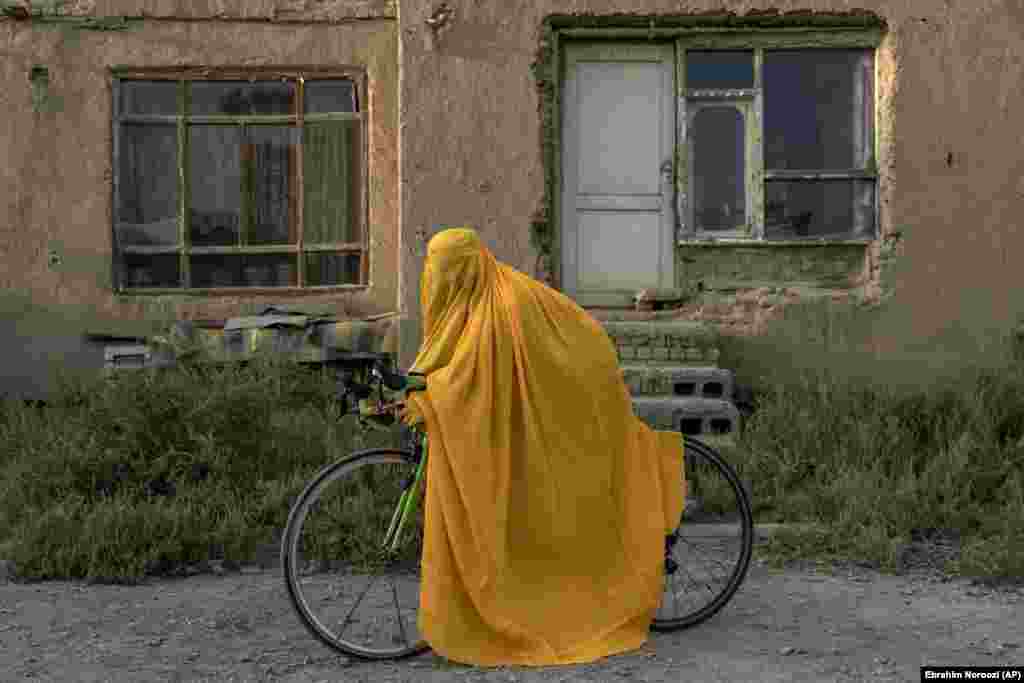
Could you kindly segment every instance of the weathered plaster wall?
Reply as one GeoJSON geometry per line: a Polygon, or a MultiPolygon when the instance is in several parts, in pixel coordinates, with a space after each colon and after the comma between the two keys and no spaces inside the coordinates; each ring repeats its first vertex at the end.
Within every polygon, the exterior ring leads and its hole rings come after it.
{"type": "MultiPolygon", "coordinates": [[[[689,0],[521,0],[511,12],[504,0],[450,0],[444,13],[440,3],[410,2],[401,5],[402,263],[400,300],[404,312],[414,320],[418,303],[418,281],[424,244],[434,224],[475,224],[501,260],[535,274],[536,255],[529,243],[528,225],[544,194],[537,86],[530,68],[538,49],[543,19],[550,14],[672,14],[768,11],[872,11],[887,21],[889,32],[879,52],[877,93],[879,119],[881,239],[870,248],[857,279],[865,296],[878,300],[885,287],[896,292],[874,330],[878,350],[898,349],[951,328],[1005,326],[1023,308],[1016,293],[1024,282],[1012,255],[1023,252],[1024,164],[1019,154],[1021,135],[1018,122],[1024,112],[1024,6],[1017,0],[983,0],[956,4],[943,0],[689,0]]],[[[410,361],[420,334],[415,321],[403,335],[403,362],[410,361]]]]}
{"type": "MultiPolygon", "coordinates": [[[[327,22],[345,2],[317,4],[335,6],[335,13],[322,10],[303,17],[295,14],[300,3],[277,3],[279,13],[290,7],[292,21],[281,25],[259,18],[275,16],[274,3],[165,3],[96,2],[109,10],[166,17],[129,23],[123,31],[82,30],[73,24],[41,21],[0,21],[0,41],[5,57],[0,74],[0,110],[12,113],[4,119],[2,183],[0,276],[5,288],[30,288],[38,304],[91,302],[99,311],[119,317],[137,317],[155,303],[172,303],[184,317],[221,317],[235,314],[240,300],[233,297],[156,297],[141,295],[115,296],[110,289],[111,97],[109,67],[119,65],[138,67],[178,65],[363,65],[368,70],[370,157],[369,162],[369,223],[371,230],[371,287],[356,293],[315,297],[313,304],[336,300],[342,308],[371,313],[393,310],[397,285],[396,271],[398,203],[397,191],[397,26],[392,18],[327,22]],[[34,111],[29,73],[34,64],[49,68],[51,102],[41,111],[34,111]],[[213,15],[219,18],[211,21],[183,21],[213,15]],[[230,12],[232,5],[247,12],[230,12]]],[[[386,3],[352,3],[359,9],[386,3]]],[[[278,295],[265,297],[268,302],[282,299],[278,295]]]]}
{"type": "MultiPolygon", "coordinates": [[[[167,66],[362,65],[368,72],[369,150],[369,223],[371,239],[370,287],[350,293],[302,297],[297,300],[310,305],[329,305],[342,314],[370,315],[395,310],[397,287],[398,198],[398,52],[396,15],[390,2],[364,0],[321,2],[306,1],[122,2],[97,0],[92,2],[34,4],[41,15],[22,19],[0,17],[0,179],[0,288],[54,314],[34,317],[36,327],[0,341],[6,348],[34,339],[47,346],[46,337],[63,336],[69,346],[85,325],[102,330],[118,321],[131,322],[155,317],[224,318],[268,304],[290,300],[285,294],[258,297],[117,295],[111,291],[111,89],[109,68],[116,65],[136,67],[167,66]],[[49,100],[34,107],[30,71],[39,64],[49,71],[49,100]],[[72,325],[59,314],[64,306],[84,307],[95,314],[72,325]],[[103,26],[121,30],[95,30],[97,19],[114,14],[148,18],[133,20],[107,19],[103,26]],[[67,20],[76,15],[93,23],[67,20]]],[[[58,358],[71,347],[49,354],[58,358]]]]}

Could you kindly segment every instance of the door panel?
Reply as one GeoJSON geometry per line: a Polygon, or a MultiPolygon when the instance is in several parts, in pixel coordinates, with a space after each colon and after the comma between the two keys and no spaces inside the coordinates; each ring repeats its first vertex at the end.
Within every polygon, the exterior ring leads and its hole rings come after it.
{"type": "Polygon", "coordinates": [[[578,124],[576,141],[578,150],[578,192],[585,195],[660,195],[659,183],[662,142],[658,125],[636,125],[640,123],[657,123],[660,119],[662,102],[659,93],[662,77],[660,64],[655,62],[616,63],[582,62],[577,67],[578,91],[578,124]]]}
{"type": "Polygon", "coordinates": [[[612,290],[627,290],[631,293],[650,285],[651,265],[650,254],[659,254],[659,217],[656,211],[627,213],[608,211],[583,211],[578,213],[579,237],[577,248],[582,263],[614,263],[616,268],[585,268],[580,270],[578,282],[579,288],[584,291],[595,290],[591,300],[600,306],[602,301],[613,304],[613,298],[607,295],[602,299],[596,293],[612,290]]]}
{"type": "Polygon", "coordinates": [[[630,305],[636,290],[647,287],[669,287],[673,285],[673,167],[675,136],[675,102],[673,94],[674,50],[672,45],[610,43],[567,46],[563,104],[561,233],[562,237],[562,288],[582,305],[630,305]]]}

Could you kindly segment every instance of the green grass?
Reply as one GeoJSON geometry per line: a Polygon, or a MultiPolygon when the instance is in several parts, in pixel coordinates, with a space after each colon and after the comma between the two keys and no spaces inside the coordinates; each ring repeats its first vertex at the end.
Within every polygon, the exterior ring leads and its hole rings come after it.
{"type": "MultiPolygon", "coordinates": [[[[719,337],[720,365],[735,370],[738,380],[756,388],[758,408],[725,456],[752,485],[757,521],[818,522],[824,531],[779,534],[757,552],[777,564],[793,559],[855,559],[893,569],[898,545],[908,541],[912,529],[949,528],[961,531],[963,557],[946,568],[953,573],[996,578],[1024,576],[1024,459],[1024,370],[1003,341],[981,348],[879,357],[866,350],[850,330],[861,329],[875,313],[828,304],[794,305],[762,338],[719,337]]],[[[348,418],[340,419],[333,382],[282,363],[263,360],[246,367],[120,373],[103,383],[68,377],[58,400],[43,410],[5,401],[0,416],[0,557],[13,560],[20,576],[30,579],[86,578],[117,581],[137,581],[149,568],[212,559],[246,561],[284,525],[291,504],[316,470],[356,448],[394,443],[395,435],[362,435],[348,418]]]]}
{"type": "Polygon", "coordinates": [[[755,387],[758,409],[744,425],[734,448],[722,449],[744,479],[752,483],[756,520],[820,523],[823,531],[787,532],[775,535],[761,553],[777,565],[796,559],[868,561],[886,572],[896,570],[898,547],[910,540],[912,529],[956,529],[963,542],[961,558],[944,567],[950,573],[990,579],[1024,578],[1024,534],[1018,521],[1024,519],[1024,365],[1018,361],[1009,333],[973,340],[963,335],[937,340],[934,348],[875,354],[854,333],[887,324],[886,313],[820,301],[795,306],[758,338],[720,337],[720,365],[734,370],[739,381],[755,387]]]}
{"type": "Polygon", "coordinates": [[[148,564],[172,566],[206,559],[250,560],[258,546],[271,541],[276,530],[283,528],[290,506],[314,472],[356,448],[393,444],[398,434],[363,434],[349,417],[341,418],[333,380],[263,358],[246,367],[119,372],[106,382],[64,377],[60,399],[43,409],[5,400],[0,419],[0,557],[14,561],[19,576],[30,579],[82,578],[133,581],[142,577],[148,564]]]}

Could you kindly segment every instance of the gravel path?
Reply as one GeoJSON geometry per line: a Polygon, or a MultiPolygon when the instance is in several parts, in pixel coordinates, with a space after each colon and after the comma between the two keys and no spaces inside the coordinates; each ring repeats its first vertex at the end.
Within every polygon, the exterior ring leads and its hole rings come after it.
{"type": "Polygon", "coordinates": [[[293,612],[278,569],[244,568],[239,572],[153,580],[137,586],[93,585],[80,582],[0,583],[0,681],[215,681],[220,683],[258,681],[378,683],[421,682],[523,682],[642,681],[652,683],[684,681],[810,681],[863,682],[918,681],[921,664],[1024,666],[1024,587],[988,587],[926,571],[891,577],[856,567],[821,573],[809,565],[770,570],[756,559],[741,590],[719,615],[692,630],[653,635],[642,650],[586,665],[563,667],[478,669],[450,663],[430,653],[398,663],[368,663],[351,660],[324,648],[306,632],[293,612]]]}

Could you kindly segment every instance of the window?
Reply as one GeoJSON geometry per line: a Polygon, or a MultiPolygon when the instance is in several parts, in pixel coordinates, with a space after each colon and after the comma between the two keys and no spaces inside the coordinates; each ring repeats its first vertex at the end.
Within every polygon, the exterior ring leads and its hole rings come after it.
{"type": "Polygon", "coordinates": [[[114,83],[114,193],[115,281],[120,290],[200,290],[228,288],[316,288],[363,284],[366,280],[365,132],[363,80],[359,71],[317,72],[117,72],[114,83]]]}
{"type": "Polygon", "coordinates": [[[875,235],[877,178],[874,150],[874,49],[863,46],[803,48],[793,45],[793,40],[774,42],[768,33],[759,40],[748,37],[746,49],[714,49],[714,38],[680,38],[678,42],[681,141],[678,190],[681,239],[724,238],[766,240],[869,240],[875,235]]]}

